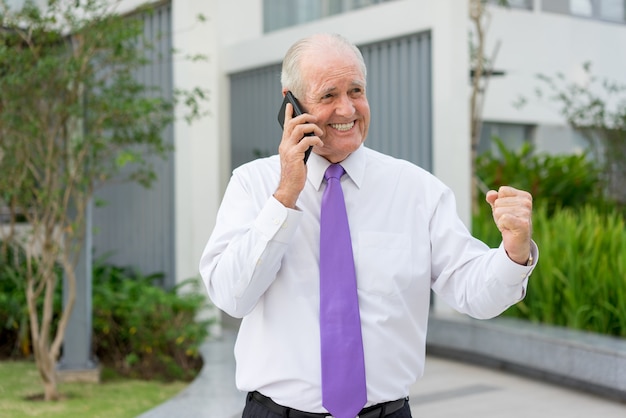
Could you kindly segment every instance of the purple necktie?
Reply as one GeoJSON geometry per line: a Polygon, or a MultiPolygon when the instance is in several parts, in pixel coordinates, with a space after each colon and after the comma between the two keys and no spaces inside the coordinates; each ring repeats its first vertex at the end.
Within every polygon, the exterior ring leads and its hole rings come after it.
{"type": "Polygon", "coordinates": [[[338,164],[332,164],[326,171],[325,176],[327,183],[322,199],[320,227],[320,326],[322,377],[322,405],[336,418],[355,418],[367,401],[363,348],[354,263],[349,227],[340,179],[345,170],[338,164]]]}

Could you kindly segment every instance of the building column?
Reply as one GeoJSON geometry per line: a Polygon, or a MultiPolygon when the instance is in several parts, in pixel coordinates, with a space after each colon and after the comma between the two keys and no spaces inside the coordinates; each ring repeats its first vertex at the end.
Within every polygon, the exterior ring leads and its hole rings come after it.
{"type": "MultiPolygon", "coordinates": [[[[57,366],[57,371],[60,381],[100,382],[100,369],[97,362],[92,353],[92,317],[93,313],[92,304],[92,257],[91,253],[92,247],[92,210],[93,203],[91,199],[86,208],[85,219],[85,238],[75,270],[76,278],[76,299],[68,323],[63,344],[63,354],[57,366]]],[[[67,278],[64,276],[63,287],[63,303],[64,309],[68,300],[67,289],[67,278]]]]}

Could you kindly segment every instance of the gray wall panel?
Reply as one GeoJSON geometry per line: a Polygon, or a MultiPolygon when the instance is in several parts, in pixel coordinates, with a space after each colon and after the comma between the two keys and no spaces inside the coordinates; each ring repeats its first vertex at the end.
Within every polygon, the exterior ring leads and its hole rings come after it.
{"type": "Polygon", "coordinates": [[[388,154],[411,161],[428,170],[432,169],[432,121],[430,33],[423,33],[377,43],[360,47],[368,68],[368,93],[372,115],[372,120],[367,141],[368,146],[388,154]]]}
{"type": "MultiPolygon", "coordinates": [[[[94,253],[96,257],[109,254],[106,262],[122,266],[133,266],[142,274],[165,273],[164,285],[171,287],[175,282],[174,185],[174,161],[171,157],[166,160],[153,158],[157,179],[149,189],[130,183],[107,185],[96,192],[96,198],[104,201],[107,205],[94,209],[94,253]]],[[[153,44],[155,49],[150,55],[152,63],[136,73],[136,77],[146,84],[160,86],[162,92],[171,98],[172,92],[171,37],[171,9],[169,3],[158,7],[151,13],[144,13],[135,17],[144,18],[144,34],[153,44]]],[[[169,126],[163,133],[167,142],[172,143],[174,134],[169,126]]]]}
{"type": "Polygon", "coordinates": [[[280,81],[280,65],[272,65],[272,66],[236,74],[231,76],[231,138],[232,166],[236,167],[259,156],[271,155],[276,153],[282,134],[277,118],[278,111],[282,101],[280,81]]]}

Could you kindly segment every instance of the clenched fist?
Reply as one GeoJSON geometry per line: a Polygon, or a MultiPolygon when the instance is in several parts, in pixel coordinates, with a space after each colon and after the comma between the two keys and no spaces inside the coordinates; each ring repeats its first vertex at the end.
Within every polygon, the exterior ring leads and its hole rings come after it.
{"type": "Polygon", "coordinates": [[[498,191],[492,190],[486,194],[486,200],[491,206],[494,220],[498,228],[502,235],[503,245],[510,259],[519,264],[526,264],[530,256],[532,229],[532,197],[530,193],[507,186],[501,186],[498,191]]]}

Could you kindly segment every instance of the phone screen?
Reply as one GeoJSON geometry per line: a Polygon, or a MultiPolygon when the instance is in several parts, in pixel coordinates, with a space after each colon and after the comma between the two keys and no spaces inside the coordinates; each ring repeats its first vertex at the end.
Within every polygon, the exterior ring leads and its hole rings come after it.
{"type": "MultiPolygon", "coordinates": [[[[305,111],[300,104],[293,94],[288,90],[279,109],[278,117],[278,121],[282,129],[283,128],[284,122],[285,111],[287,103],[291,103],[294,110],[293,115],[296,116],[303,114],[305,111]]],[[[306,150],[304,158],[304,163],[306,163],[312,150],[312,146],[306,150]]],[[[304,136],[313,136],[313,133],[308,133],[304,136]]]]}

